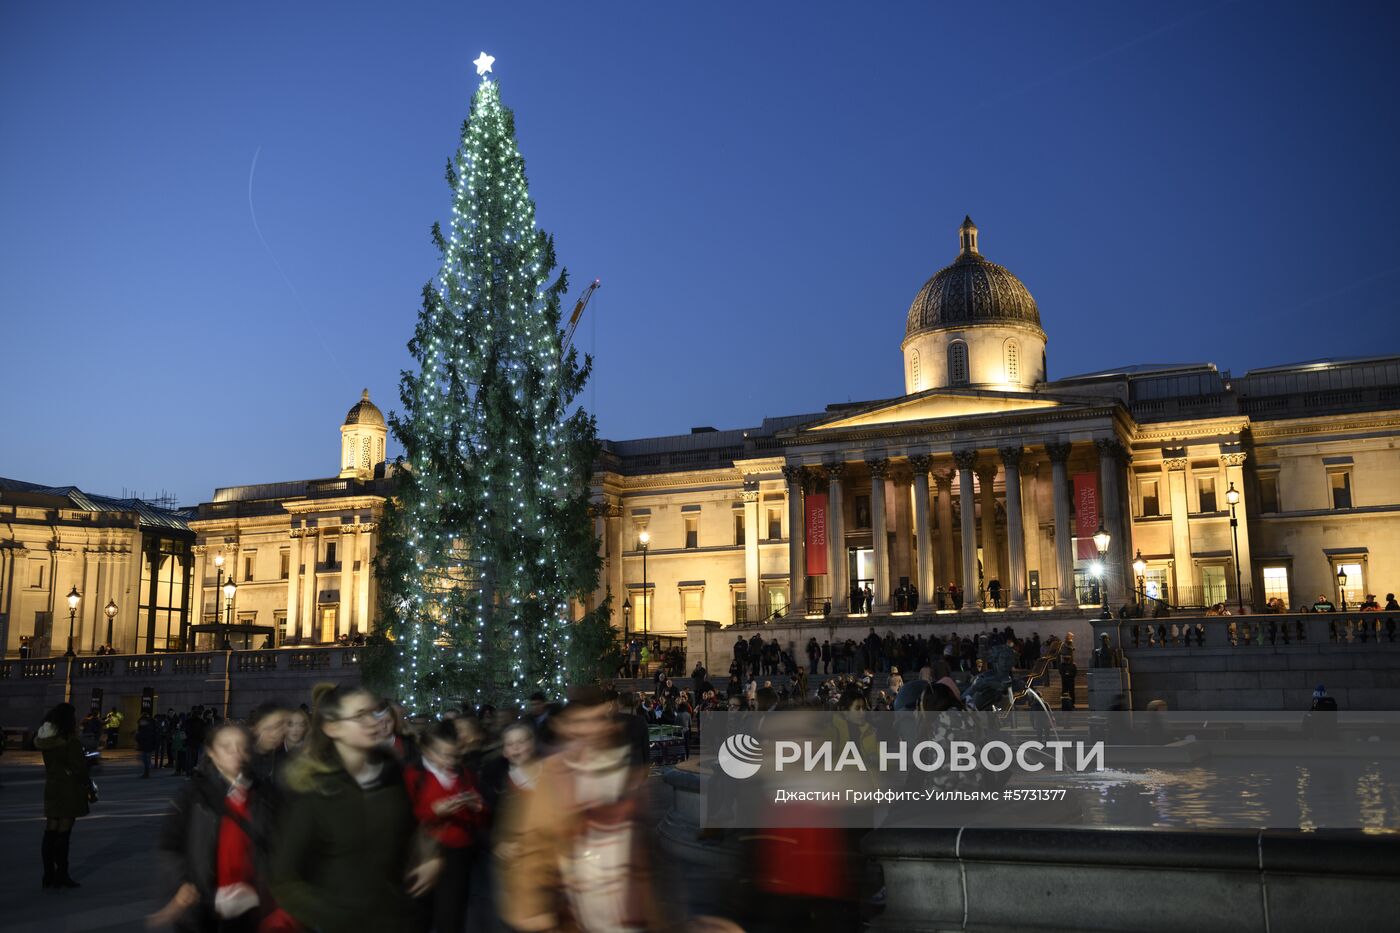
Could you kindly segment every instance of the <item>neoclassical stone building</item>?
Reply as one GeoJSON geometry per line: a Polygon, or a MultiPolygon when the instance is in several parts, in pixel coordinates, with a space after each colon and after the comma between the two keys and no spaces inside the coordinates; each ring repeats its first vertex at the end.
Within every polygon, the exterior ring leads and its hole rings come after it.
{"type": "Polygon", "coordinates": [[[89,654],[108,644],[122,654],[159,650],[176,643],[190,622],[189,590],[194,536],[186,525],[191,512],[133,498],[117,498],[87,493],[73,486],[53,487],[0,477],[0,646],[6,656],[15,657],[26,644],[33,658],[64,654],[71,628],[74,653],[89,654]],[[71,617],[67,597],[76,591],[79,600],[71,617]]]}
{"type": "MultiPolygon", "coordinates": [[[[201,503],[188,525],[196,537],[193,548],[195,603],[204,626],[214,623],[216,610],[230,608],[234,627],[233,647],[258,647],[269,635],[277,646],[333,643],[339,636],[371,632],[376,614],[376,590],[373,573],[378,523],[392,486],[385,463],[386,421],[365,390],[342,424],[339,474],[329,478],[218,488],[209,502],[201,503]],[[220,573],[233,576],[237,587],[231,608],[219,590],[220,573]]],[[[203,632],[195,644],[212,644],[212,634],[203,632]]]]}
{"type": "Polygon", "coordinates": [[[967,218],[959,230],[960,254],[919,290],[908,312],[902,348],[904,395],[730,429],[696,428],[686,435],[606,442],[592,493],[605,568],[594,602],[612,594],[619,628],[678,636],[697,618],[729,624],[767,617],[866,615],[850,595],[852,584],[870,585],[876,615],[899,610],[901,586],[918,589],[917,613],[1074,612],[1107,598],[1114,608],[1142,597],[1149,606],[1258,605],[1275,596],[1294,609],[1324,595],[1338,604],[1400,588],[1400,356],[1320,361],[1252,371],[1236,377],[1209,364],[1138,365],[1047,382],[1045,330],[1031,293],[1013,274],[981,255],[977,228],[967,218]],[[1100,525],[1111,538],[1102,560],[1092,541],[1100,525]]]}

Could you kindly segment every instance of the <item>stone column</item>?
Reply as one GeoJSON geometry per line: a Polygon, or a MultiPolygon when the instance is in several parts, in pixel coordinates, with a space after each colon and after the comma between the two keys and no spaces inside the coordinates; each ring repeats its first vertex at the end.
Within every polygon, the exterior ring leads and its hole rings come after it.
{"type": "Polygon", "coordinates": [[[336,635],[349,632],[353,590],[353,554],[348,552],[353,551],[353,537],[348,531],[348,526],[341,526],[339,534],[337,552],[340,564],[338,587],[339,600],[336,619],[336,635]]]}
{"type": "Polygon", "coordinates": [[[589,502],[589,514],[593,521],[593,531],[596,541],[598,555],[600,559],[600,572],[597,581],[586,608],[589,612],[602,604],[608,592],[608,555],[606,534],[607,530],[606,526],[607,505],[606,498],[589,502]]]}
{"type": "Polygon", "coordinates": [[[320,575],[317,569],[317,563],[319,556],[319,528],[303,526],[302,554],[306,568],[303,587],[302,602],[304,621],[304,642],[314,644],[319,641],[319,619],[317,615],[318,588],[320,583],[320,575]]]}
{"type": "MultiPolygon", "coordinates": [[[[799,617],[806,613],[805,518],[803,503],[803,467],[789,464],[783,467],[787,493],[789,546],[788,551],[789,604],[795,607],[799,617]]],[[[746,501],[746,567],[748,542],[752,541],[755,549],[754,568],[751,581],[746,569],[746,598],[752,620],[761,602],[757,549],[757,542],[760,536],[759,523],[761,519],[756,492],[752,506],[746,501]]]]}
{"type": "Polygon", "coordinates": [[[846,465],[840,461],[826,464],[825,469],[828,482],[828,507],[827,524],[828,546],[828,576],[831,583],[832,617],[845,617],[849,611],[849,592],[850,588],[845,541],[842,477],[846,465]]]}
{"type": "Polygon", "coordinates": [[[1008,579],[1002,582],[1008,586],[1008,609],[1027,609],[1025,543],[1022,516],[1020,465],[1024,450],[1021,446],[1008,446],[999,449],[1005,472],[1006,505],[1008,532],[1008,579]]]}
{"type": "Polygon", "coordinates": [[[1110,536],[1110,544],[1104,559],[1105,580],[1110,608],[1115,609],[1128,599],[1123,570],[1125,565],[1121,556],[1127,543],[1127,532],[1122,521],[1118,477],[1120,467],[1118,442],[1113,439],[1099,439],[1094,442],[1099,452],[1100,480],[1099,497],[1102,523],[1110,536]]]}
{"type": "Polygon", "coordinates": [[[995,518],[995,497],[994,486],[997,469],[994,463],[985,463],[978,466],[976,472],[979,482],[981,505],[981,531],[983,559],[983,579],[988,585],[994,578],[1002,582],[1002,598],[1005,599],[1006,580],[1000,563],[995,518]]]}
{"type": "MultiPolygon", "coordinates": [[[[749,620],[754,620],[753,612],[757,612],[760,581],[759,528],[759,512],[760,488],[756,479],[748,478],[745,482],[741,495],[744,524],[744,570],[746,606],[751,608],[749,620]]],[[[791,532],[788,540],[791,548],[791,532]]]]}
{"type": "MultiPolygon", "coordinates": [[[[1243,452],[1225,452],[1220,455],[1220,463],[1226,469],[1227,489],[1232,483],[1240,497],[1235,509],[1238,537],[1239,585],[1253,595],[1253,575],[1249,533],[1247,503],[1243,478],[1243,467],[1247,455],[1243,452]]],[[[1224,492],[1220,492],[1218,501],[1226,502],[1225,508],[1229,508],[1224,492]]],[[[1238,594],[1236,598],[1236,606],[1239,600],[1238,594]]],[[[1247,609],[1250,600],[1246,600],[1247,609]]],[[[1231,611],[1238,611],[1232,606],[1231,611]]]]}
{"type": "Polygon", "coordinates": [[[1070,517],[1070,501],[1066,466],[1073,447],[1069,443],[1050,442],[1045,446],[1052,463],[1052,475],[1051,490],[1054,519],[1054,539],[1056,556],[1057,578],[1056,608],[1064,609],[1077,608],[1078,602],[1075,590],[1073,544],[1070,517]]]}
{"type": "Polygon", "coordinates": [[[963,573],[963,611],[980,611],[982,607],[980,593],[978,588],[977,559],[976,508],[974,498],[973,472],[977,462],[977,450],[960,450],[953,454],[958,467],[959,477],[962,541],[963,573]]]}
{"type": "Polygon", "coordinates": [[[917,585],[917,577],[914,565],[914,544],[911,538],[913,529],[912,500],[912,479],[901,472],[890,476],[889,498],[892,502],[892,508],[888,508],[886,517],[887,529],[892,538],[890,565],[890,577],[893,587],[898,585],[902,578],[907,578],[912,585],[917,585]]]}
{"type": "Polygon", "coordinates": [[[1167,481],[1172,532],[1172,559],[1173,578],[1166,596],[1169,606],[1179,601],[1182,590],[1194,586],[1191,536],[1188,516],[1189,512],[1186,484],[1186,471],[1188,463],[1184,448],[1163,450],[1163,462],[1168,472],[1167,481]]]}
{"type": "MultiPolygon", "coordinates": [[[[1022,514],[1023,535],[1027,573],[1042,570],[1041,539],[1041,523],[1039,507],[1040,471],[1040,460],[1023,458],[1021,468],[1022,514]]],[[[1048,582],[1043,571],[1040,575],[1042,586],[1046,586],[1048,582]]]]}
{"type": "MultiPolygon", "coordinates": [[[[954,581],[957,575],[953,542],[953,527],[951,497],[954,470],[938,470],[934,475],[937,497],[936,506],[937,520],[939,528],[939,561],[937,583],[944,586],[954,581]]],[[[936,600],[936,587],[928,595],[929,600],[936,600]]],[[[945,608],[953,608],[950,604],[945,608]]]]}
{"type": "Polygon", "coordinates": [[[376,527],[374,523],[362,523],[358,527],[360,570],[357,576],[355,625],[358,632],[367,635],[373,632],[370,609],[371,603],[370,592],[374,579],[372,563],[374,554],[373,537],[376,527]]]}
{"type": "MultiPolygon", "coordinates": [[[[300,564],[302,543],[300,528],[291,528],[289,538],[290,542],[288,560],[286,636],[294,639],[299,633],[300,622],[299,607],[300,564]]],[[[283,640],[283,633],[279,632],[274,636],[274,644],[281,645],[283,640]]]]}
{"type": "Polygon", "coordinates": [[[889,540],[886,516],[886,492],[885,485],[889,464],[888,459],[878,458],[868,462],[872,482],[871,502],[872,544],[875,568],[874,597],[874,610],[883,614],[890,612],[892,588],[890,577],[889,540]]]}
{"type": "Polygon", "coordinates": [[[919,592],[919,606],[933,608],[936,588],[936,575],[933,564],[931,535],[932,531],[929,513],[929,490],[928,473],[932,459],[927,455],[914,455],[909,458],[913,478],[914,498],[914,526],[916,537],[916,552],[917,575],[914,579],[919,592]]]}
{"type": "Polygon", "coordinates": [[[623,617],[622,606],[627,594],[623,572],[622,509],[620,504],[613,502],[606,506],[605,530],[608,537],[607,552],[609,556],[606,566],[607,580],[606,591],[613,599],[611,606],[612,618],[619,629],[623,631],[625,624],[623,617]]]}

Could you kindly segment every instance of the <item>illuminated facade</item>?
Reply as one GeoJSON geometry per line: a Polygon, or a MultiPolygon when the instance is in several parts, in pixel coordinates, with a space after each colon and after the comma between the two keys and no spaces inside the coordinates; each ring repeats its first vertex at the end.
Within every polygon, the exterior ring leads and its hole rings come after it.
{"type": "Polygon", "coordinates": [[[605,568],[594,602],[612,594],[617,627],[680,636],[698,618],[727,624],[773,617],[867,615],[851,595],[852,583],[870,587],[876,616],[909,608],[908,586],[919,591],[914,614],[1066,611],[1107,601],[1116,608],[1141,598],[1150,607],[1259,606],[1274,597],[1295,609],[1324,596],[1338,604],[1400,588],[1400,357],[1318,362],[1256,370],[1235,378],[1211,364],[1141,365],[1046,382],[1045,333],[1031,293],[1009,271],[982,258],[971,219],[959,228],[960,255],[922,287],[908,312],[902,350],[905,395],[722,431],[704,427],[673,437],[606,442],[592,493],[605,568]],[[1091,540],[1100,524],[1112,538],[1102,561],[1091,540]],[[649,535],[644,581],[640,534],[649,535]]]}
{"type": "MultiPolygon", "coordinates": [[[[379,520],[391,486],[384,458],[387,429],[383,415],[365,392],[342,423],[339,475],[330,478],[219,488],[210,501],[200,504],[189,525],[197,537],[193,546],[195,601],[205,626],[216,622],[215,612],[222,610],[235,626],[232,647],[257,647],[270,637],[274,645],[329,644],[344,636],[370,633],[376,617],[376,590],[373,574],[379,520]],[[225,579],[231,573],[237,586],[231,608],[218,589],[221,569],[225,579]]],[[[212,636],[206,632],[196,644],[212,644],[212,636]]]]}
{"type": "Polygon", "coordinates": [[[74,487],[50,487],[0,477],[0,641],[6,656],[17,656],[24,645],[32,658],[65,653],[70,630],[70,614],[66,596],[76,588],[80,598],[71,622],[74,651],[88,655],[107,644],[120,653],[142,653],[176,646],[191,619],[190,589],[194,536],[188,526],[189,511],[163,507],[138,499],[122,499],[86,493],[74,487]]]}

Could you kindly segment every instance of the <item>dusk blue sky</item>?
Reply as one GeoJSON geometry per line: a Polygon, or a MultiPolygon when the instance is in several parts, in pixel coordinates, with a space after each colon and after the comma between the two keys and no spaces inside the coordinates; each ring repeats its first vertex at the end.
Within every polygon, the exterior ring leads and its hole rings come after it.
{"type": "Polygon", "coordinates": [[[516,122],[539,217],[572,275],[571,298],[595,275],[604,281],[577,338],[598,360],[585,400],[610,438],[754,425],[762,418],[902,392],[899,345],[909,303],[923,281],[957,255],[957,225],[969,213],[980,227],[982,252],[1019,275],[1039,302],[1052,378],[1128,363],[1207,360],[1234,371],[1307,359],[1400,352],[1400,69],[1398,5],[1262,3],[267,3],[10,3],[0,6],[0,367],[4,384],[0,475],[106,493],[167,491],[192,504],[220,486],[334,474],[340,421],[363,387],[392,410],[423,283],[436,271],[429,226],[449,212],[443,173],[477,81],[470,61],[487,49],[516,122]]]}

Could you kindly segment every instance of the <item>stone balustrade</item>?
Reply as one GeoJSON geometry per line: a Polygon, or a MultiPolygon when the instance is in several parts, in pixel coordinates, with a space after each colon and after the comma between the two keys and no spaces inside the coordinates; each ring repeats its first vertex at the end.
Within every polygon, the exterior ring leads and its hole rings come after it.
{"type": "Polygon", "coordinates": [[[1116,625],[1119,648],[1161,648],[1224,647],[1245,648],[1286,645],[1378,646],[1385,643],[1396,643],[1400,632],[1400,615],[1380,612],[1319,613],[1173,617],[1125,621],[1116,625]]]}
{"type": "MultiPolygon", "coordinates": [[[[1343,710],[1400,710],[1400,613],[1349,612],[1177,617],[1094,621],[1094,648],[1106,634],[1122,658],[1121,670],[1091,670],[1091,706],[1103,709],[1124,701],[1141,710],[1150,700],[1161,699],[1173,710],[1296,710],[1309,708],[1315,687],[1322,684],[1343,710]]],[[[1079,659],[1081,666],[1093,663],[1092,657],[1079,659]]]]}
{"type": "Polygon", "coordinates": [[[291,704],[309,702],[312,688],[319,682],[358,683],[363,647],[326,646],[240,651],[211,651],[183,653],[65,657],[0,660],[0,728],[15,734],[33,731],[47,710],[59,702],[70,701],[84,713],[100,690],[102,709],[118,708],[125,713],[123,736],[134,730],[143,692],[149,688],[155,695],[156,709],[188,710],[192,705],[211,705],[240,717],[260,703],[275,699],[291,704]]]}

